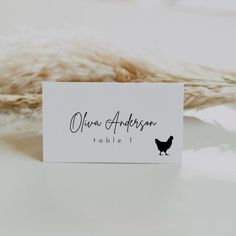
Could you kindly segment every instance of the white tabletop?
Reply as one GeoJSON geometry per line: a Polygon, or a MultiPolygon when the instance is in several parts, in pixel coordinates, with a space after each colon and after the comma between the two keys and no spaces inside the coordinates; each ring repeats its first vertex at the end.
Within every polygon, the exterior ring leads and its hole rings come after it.
{"type": "Polygon", "coordinates": [[[225,124],[219,124],[220,116],[216,119],[218,124],[212,124],[210,114],[218,114],[234,112],[230,107],[220,107],[208,111],[208,116],[202,112],[197,113],[198,117],[190,117],[191,113],[184,119],[184,145],[183,160],[181,165],[152,164],[98,164],[60,163],[50,164],[42,162],[42,136],[19,136],[2,138],[0,144],[0,235],[9,236],[21,235],[28,236],[44,235],[71,236],[76,235],[129,236],[183,235],[236,236],[236,131],[232,131],[235,122],[229,122],[225,124]]]}

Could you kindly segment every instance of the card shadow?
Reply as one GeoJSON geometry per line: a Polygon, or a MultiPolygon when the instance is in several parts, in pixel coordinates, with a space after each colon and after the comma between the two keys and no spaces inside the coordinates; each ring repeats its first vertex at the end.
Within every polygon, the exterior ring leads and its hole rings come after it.
{"type": "Polygon", "coordinates": [[[184,130],[183,134],[184,138],[184,142],[183,149],[186,150],[191,150],[191,149],[196,151],[205,148],[213,147],[220,148],[222,152],[223,151],[231,150],[236,151],[236,132],[232,130],[228,130],[223,127],[219,124],[218,123],[214,124],[211,124],[194,117],[185,117],[184,120],[184,130]]]}

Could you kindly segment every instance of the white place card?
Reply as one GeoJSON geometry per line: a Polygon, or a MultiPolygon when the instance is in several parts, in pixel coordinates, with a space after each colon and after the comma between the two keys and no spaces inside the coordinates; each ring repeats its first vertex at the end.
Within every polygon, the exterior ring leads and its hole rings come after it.
{"type": "Polygon", "coordinates": [[[43,160],[47,162],[118,162],[141,163],[176,163],[181,161],[182,149],[183,121],[183,92],[184,88],[183,84],[179,83],[159,84],[161,83],[89,83],[67,82],[43,82],[43,160]]]}

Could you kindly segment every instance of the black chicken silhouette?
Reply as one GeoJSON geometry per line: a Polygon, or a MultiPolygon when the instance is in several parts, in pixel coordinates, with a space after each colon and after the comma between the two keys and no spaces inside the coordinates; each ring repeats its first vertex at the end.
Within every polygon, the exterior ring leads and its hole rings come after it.
{"type": "Polygon", "coordinates": [[[165,155],[170,155],[166,153],[167,151],[171,146],[172,144],[173,136],[170,136],[166,142],[160,141],[157,139],[155,139],[155,142],[159,151],[160,151],[159,155],[162,155],[162,151],[163,153],[164,151],[165,155]]]}

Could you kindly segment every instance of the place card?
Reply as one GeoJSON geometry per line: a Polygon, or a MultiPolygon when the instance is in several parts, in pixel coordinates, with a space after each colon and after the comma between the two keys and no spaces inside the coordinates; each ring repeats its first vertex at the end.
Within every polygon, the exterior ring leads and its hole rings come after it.
{"type": "Polygon", "coordinates": [[[183,101],[184,87],[182,83],[104,83],[90,82],[86,83],[76,82],[43,82],[43,160],[47,162],[106,162],[151,163],[177,163],[181,161],[183,132],[183,101]]]}

